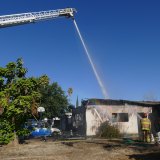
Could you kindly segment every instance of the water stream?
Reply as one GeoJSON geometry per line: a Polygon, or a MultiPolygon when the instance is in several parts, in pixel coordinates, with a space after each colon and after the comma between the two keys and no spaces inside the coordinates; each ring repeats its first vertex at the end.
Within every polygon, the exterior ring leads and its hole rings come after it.
{"type": "MultiPolygon", "coordinates": [[[[109,98],[108,97],[108,95],[103,83],[102,82],[102,81],[97,71],[95,64],[94,64],[89,52],[88,51],[88,50],[82,36],[77,24],[75,20],[75,18],[73,21],[78,34],[83,46],[87,57],[92,68],[96,78],[100,87],[102,93],[105,99],[109,98]]],[[[132,109],[130,111],[132,114],[135,113],[139,119],[142,119],[142,117],[132,109]]],[[[106,116],[108,117],[109,121],[111,121],[111,117],[109,117],[108,111],[106,116]]]]}
{"type": "Polygon", "coordinates": [[[88,50],[84,41],[82,37],[81,33],[75,20],[75,18],[73,21],[78,34],[84,48],[86,55],[93,70],[95,76],[97,80],[103,95],[106,100],[108,97],[108,95],[104,85],[97,71],[95,64],[94,64],[89,52],[88,51],[88,50]]]}

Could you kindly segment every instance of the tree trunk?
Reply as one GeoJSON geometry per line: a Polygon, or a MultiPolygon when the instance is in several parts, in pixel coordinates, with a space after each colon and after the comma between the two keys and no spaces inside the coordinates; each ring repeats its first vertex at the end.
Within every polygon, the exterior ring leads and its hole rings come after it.
{"type": "Polygon", "coordinates": [[[15,146],[14,147],[18,145],[19,145],[18,138],[16,134],[16,132],[14,132],[14,136],[12,141],[8,143],[10,144],[7,145],[11,146],[15,146]]]}
{"type": "MultiPolygon", "coordinates": [[[[16,134],[16,131],[14,131],[14,134],[13,139],[9,144],[9,145],[16,146],[19,144],[18,138],[16,134]]],[[[15,117],[13,117],[12,119],[12,123],[14,124],[15,127],[15,117]]]]}

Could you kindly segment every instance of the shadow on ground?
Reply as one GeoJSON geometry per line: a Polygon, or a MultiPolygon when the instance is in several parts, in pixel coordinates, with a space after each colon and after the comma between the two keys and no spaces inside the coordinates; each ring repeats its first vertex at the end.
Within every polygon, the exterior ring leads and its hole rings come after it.
{"type": "Polygon", "coordinates": [[[109,144],[105,144],[107,145],[103,145],[103,148],[108,150],[109,151],[116,150],[114,149],[118,149],[123,146],[121,145],[117,145],[113,144],[115,145],[109,144]]]}
{"type": "Polygon", "coordinates": [[[127,156],[130,158],[128,159],[142,160],[159,160],[160,158],[160,152],[155,152],[157,153],[153,153],[141,154],[137,154],[127,156]]]}

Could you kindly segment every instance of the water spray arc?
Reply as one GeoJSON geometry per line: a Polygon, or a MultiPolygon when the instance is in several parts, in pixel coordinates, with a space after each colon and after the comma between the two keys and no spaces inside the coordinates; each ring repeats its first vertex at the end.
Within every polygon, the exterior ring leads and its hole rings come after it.
{"type": "Polygon", "coordinates": [[[108,95],[104,85],[98,73],[94,63],[93,62],[93,61],[89,53],[84,41],[80,31],[76,22],[74,18],[73,20],[74,24],[80,39],[84,48],[86,55],[93,70],[95,76],[97,80],[103,95],[106,100],[108,97],[108,95]]]}

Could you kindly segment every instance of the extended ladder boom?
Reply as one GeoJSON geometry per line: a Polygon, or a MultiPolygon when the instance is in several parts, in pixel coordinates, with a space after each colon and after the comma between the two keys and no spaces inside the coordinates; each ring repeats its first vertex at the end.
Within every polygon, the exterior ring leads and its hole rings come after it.
{"type": "Polygon", "coordinates": [[[46,11],[34,12],[26,13],[16,14],[0,16],[0,28],[8,27],[16,25],[20,25],[29,23],[33,23],[38,21],[47,20],[60,17],[65,17],[69,18],[74,16],[74,14],[76,11],[76,9],[74,8],[67,8],[65,9],[52,10],[46,11]]]}

